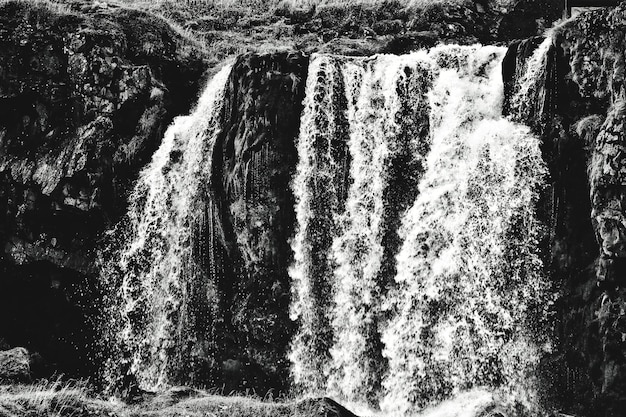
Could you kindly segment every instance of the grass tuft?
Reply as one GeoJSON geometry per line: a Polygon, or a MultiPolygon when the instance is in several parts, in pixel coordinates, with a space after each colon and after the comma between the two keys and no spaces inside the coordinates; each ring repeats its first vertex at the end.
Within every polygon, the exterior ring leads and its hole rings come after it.
{"type": "Polygon", "coordinates": [[[46,380],[27,385],[0,385],[0,417],[7,417],[130,417],[260,417],[316,417],[322,415],[336,415],[331,411],[336,410],[328,400],[312,399],[298,400],[290,398],[267,398],[219,395],[210,391],[180,387],[156,394],[145,394],[141,400],[132,404],[125,404],[116,399],[104,400],[98,397],[86,381],[65,381],[58,379],[50,381],[46,380]]]}
{"type": "Polygon", "coordinates": [[[91,398],[87,382],[74,380],[66,381],[60,379],[42,380],[34,384],[22,385],[6,385],[0,386],[0,416],[7,417],[38,416],[77,416],[90,415],[89,411],[98,409],[108,411],[109,407],[105,402],[91,398]]]}

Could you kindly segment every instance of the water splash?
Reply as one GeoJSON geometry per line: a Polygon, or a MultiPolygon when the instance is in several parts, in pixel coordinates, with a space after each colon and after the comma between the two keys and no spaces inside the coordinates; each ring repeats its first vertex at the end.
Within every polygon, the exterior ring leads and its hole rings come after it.
{"type": "Polygon", "coordinates": [[[221,125],[221,114],[226,82],[231,70],[230,66],[225,66],[209,83],[199,100],[196,108],[190,115],[177,118],[165,133],[161,146],[154,154],[151,162],[141,172],[131,196],[126,220],[114,231],[114,241],[121,246],[115,249],[116,254],[103,265],[102,277],[118,292],[113,296],[113,312],[119,314],[117,327],[110,329],[112,342],[118,344],[116,357],[110,359],[112,379],[133,374],[142,390],[162,390],[182,373],[186,363],[194,357],[211,358],[210,341],[204,340],[211,335],[205,327],[201,332],[194,332],[195,325],[211,323],[218,301],[218,293],[215,283],[216,264],[210,260],[212,256],[211,244],[214,239],[212,205],[207,202],[208,180],[211,175],[212,150],[221,125]],[[193,349],[204,350],[194,354],[193,349]]]}

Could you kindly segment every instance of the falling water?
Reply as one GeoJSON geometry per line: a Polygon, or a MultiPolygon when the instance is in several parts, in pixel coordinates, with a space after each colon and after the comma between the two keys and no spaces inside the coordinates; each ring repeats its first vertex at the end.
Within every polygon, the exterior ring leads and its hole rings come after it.
{"type": "Polygon", "coordinates": [[[190,348],[204,350],[194,355],[200,357],[211,357],[209,341],[197,340],[208,336],[191,330],[200,322],[209,323],[218,300],[215,285],[215,266],[211,259],[212,223],[211,203],[207,203],[207,181],[210,177],[212,149],[220,129],[223,98],[230,67],[226,66],[209,82],[192,114],[177,118],[166,132],[161,145],[146,168],[142,170],[130,198],[130,205],[126,219],[113,233],[121,248],[116,248],[116,255],[103,266],[103,278],[113,283],[118,290],[114,297],[117,327],[111,330],[113,342],[117,344],[118,356],[110,359],[113,376],[133,375],[142,389],[155,390],[165,387],[190,357],[190,348]]]}
{"type": "Polygon", "coordinates": [[[455,393],[476,386],[495,386],[520,384],[531,374],[537,361],[535,335],[530,333],[528,312],[544,300],[547,290],[538,247],[542,229],[535,216],[538,192],[546,174],[537,138],[531,135],[528,128],[513,123],[501,117],[502,85],[499,66],[503,51],[495,48],[480,48],[471,51],[463,50],[465,65],[455,68],[441,68],[431,93],[432,146],[418,197],[404,218],[401,232],[405,239],[397,258],[398,265],[397,286],[387,302],[395,313],[384,334],[385,354],[389,361],[389,374],[385,381],[385,404],[400,411],[446,398],[455,393]]]}
{"type": "Polygon", "coordinates": [[[421,169],[422,154],[425,148],[422,137],[406,127],[423,125],[426,121],[425,93],[427,88],[423,83],[429,83],[429,65],[422,53],[415,56],[384,56],[347,63],[344,72],[348,105],[347,112],[349,124],[349,148],[352,159],[350,170],[351,185],[348,194],[345,211],[340,218],[339,234],[333,239],[332,254],[337,266],[334,272],[334,301],[333,328],[335,333],[329,382],[329,391],[345,397],[373,401],[380,390],[380,377],[384,371],[379,334],[381,322],[380,305],[392,272],[385,264],[392,262],[385,246],[392,244],[387,237],[393,216],[397,216],[403,192],[411,193],[412,176],[418,176],[421,169]],[[397,177],[395,171],[403,168],[407,170],[403,173],[405,190],[391,184],[397,177]]]}
{"type": "Polygon", "coordinates": [[[523,388],[526,396],[532,395],[528,386],[545,342],[537,317],[549,294],[538,247],[543,230],[535,215],[535,207],[546,173],[537,138],[527,128],[502,117],[503,88],[500,70],[505,48],[444,46],[408,55],[362,58],[314,57],[309,76],[299,144],[299,168],[293,188],[297,201],[298,228],[293,247],[296,261],[291,272],[296,296],[293,313],[300,321],[300,332],[292,344],[293,377],[305,391],[329,393],[352,401],[373,403],[382,399],[383,408],[401,414],[478,386],[523,388]],[[350,166],[348,180],[344,179],[345,163],[329,163],[317,145],[331,141],[348,145],[350,166]],[[343,112],[348,129],[340,130],[327,120],[343,112]],[[322,246],[312,246],[309,236],[325,241],[322,246]],[[317,204],[326,204],[327,211],[311,210],[317,204]],[[320,254],[328,245],[328,239],[333,239],[328,253],[320,254]],[[349,187],[343,202],[346,181],[349,187]]]}
{"type": "Polygon", "coordinates": [[[411,198],[411,185],[418,178],[425,147],[420,134],[428,124],[425,93],[429,78],[428,63],[413,56],[346,59],[321,55],[313,58],[310,68],[298,147],[300,163],[293,185],[297,202],[298,229],[294,242],[295,262],[291,272],[295,297],[292,307],[293,316],[300,319],[300,329],[293,343],[292,355],[294,381],[309,392],[332,392],[366,401],[374,399],[379,393],[382,358],[379,333],[380,304],[389,276],[395,230],[388,227],[398,221],[398,214],[411,198]],[[404,169],[405,180],[398,183],[396,173],[404,169]],[[351,349],[336,349],[344,344],[351,349]]]}
{"type": "Polygon", "coordinates": [[[531,118],[536,116],[540,117],[543,113],[542,107],[545,102],[546,87],[545,88],[548,53],[553,43],[552,37],[547,35],[540,45],[534,50],[532,55],[525,61],[516,66],[515,80],[520,80],[516,83],[513,96],[511,100],[511,112],[514,116],[516,120],[527,121],[531,118]]]}
{"type": "Polygon", "coordinates": [[[299,228],[293,243],[295,262],[290,272],[293,282],[292,319],[300,318],[301,324],[295,339],[290,357],[294,365],[294,375],[297,383],[306,386],[309,392],[323,392],[325,388],[324,374],[328,373],[329,351],[332,342],[331,319],[331,298],[329,277],[334,267],[334,262],[328,253],[338,224],[338,215],[342,211],[346,196],[347,180],[346,121],[342,111],[343,83],[338,63],[329,57],[319,57],[311,62],[310,66],[298,145],[299,162],[294,183],[295,189],[305,189],[309,192],[296,195],[297,201],[296,211],[299,228]]]}

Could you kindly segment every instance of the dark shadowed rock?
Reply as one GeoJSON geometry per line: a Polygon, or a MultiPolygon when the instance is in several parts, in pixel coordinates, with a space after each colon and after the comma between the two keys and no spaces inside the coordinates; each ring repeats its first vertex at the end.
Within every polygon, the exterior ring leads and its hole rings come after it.
{"type": "Polygon", "coordinates": [[[30,357],[28,351],[24,348],[18,347],[8,350],[0,351],[0,383],[8,383],[27,382],[31,380],[30,357]]]}
{"type": "Polygon", "coordinates": [[[222,135],[217,140],[214,151],[212,200],[217,203],[215,223],[223,232],[220,236],[222,251],[223,278],[219,284],[224,297],[225,336],[217,342],[222,362],[232,365],[223,367],[230,375],[229,380],[241,390],[252,390],[263,396],[268,387],[282,388],[287,384],[288,364],[286,353],[293,329],[293,322],[288,318],[290,282],[287,270],[292,256],[288,240],[293,233],[294,223],[294,199],[289,186],[297,161],[295,143],[298,133],[309,58],[301,53],[277,53],[273,54],[246,54],[237,59],[228,82],[222,135]],[[270,383],[263,375],[268,375],[270,383]]]}
{"type": "Polygon", "coordinates": [[[313,398],[304,400],[297,404],[296,408],[296,412],[307,417],[357,417],[356,415],[335,401],[326,397],[321,398],[313,398]]]}

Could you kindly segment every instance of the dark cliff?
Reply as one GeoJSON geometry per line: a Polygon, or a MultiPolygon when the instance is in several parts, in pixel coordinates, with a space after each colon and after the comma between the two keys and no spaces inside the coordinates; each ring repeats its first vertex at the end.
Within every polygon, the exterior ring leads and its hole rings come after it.
{"type": "MultiPolygon", "coordinates": [[[[569,412],[585,415],[610,416],[622,415],[626,402],[626,293],[624,289],[626,253],[626,191],[624,179],[624,154],[626,147],[624,119],[626,110],[624,45],[626,33],[626,6],[587,13],[556,28],[542,73],[541,84],[525,121],[543,138],[543,152],[550,169],[550,183],[544,194],[542,212],[551,236],[545,246],[547,263],[551,275],[562,291],[557,303],[555,331],[558,339],[554,356],[544,365],[553,392],[548,397],[569,412]]],[[[511,85],[541,39],[531,39],[513,43],[504,62],[504,78],[509,100],[512,96],[511,85]]]]}
{"type": "Polygon", "coordinates": [[[144,13],[125,9],[86,9],[81,12],[57,6],[33,5],[26,2],[10,2],[0,5],[0,189],[0,309],[0,339],[12,346],[23,346],[41,355],[52,371],[90,375],[91,362],[88,358],[94,328],[88,320],[97,292],[94,266],[96,244],[102,233],[113,225],[125,211],[127,194],[141,166],[146,163],[160,142],[163,132],[174,116],[186,113],[194,102],[206,69],[203,58],[191,43],[173,31],[166,22],[144,13]]]}

